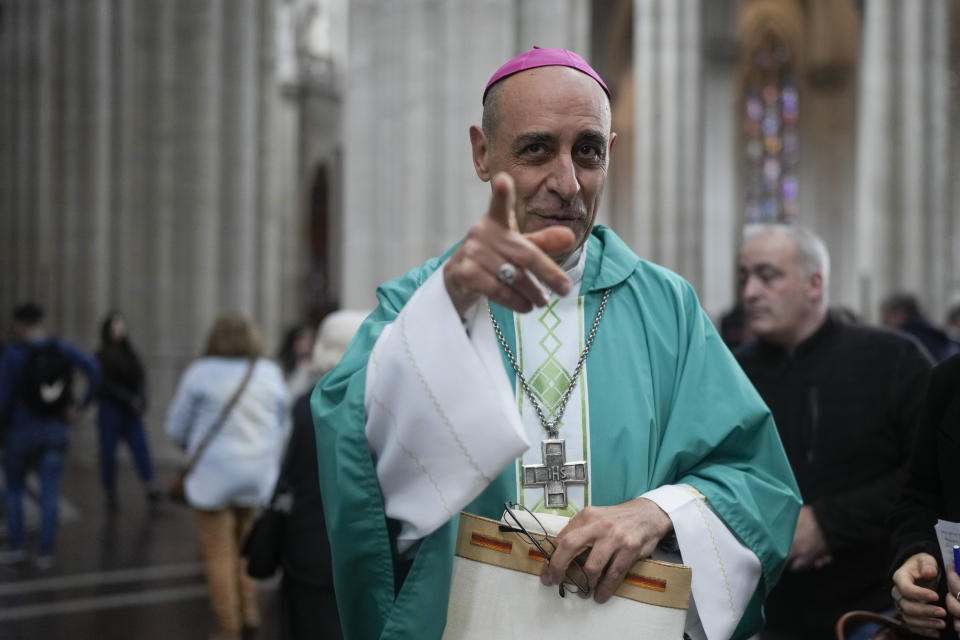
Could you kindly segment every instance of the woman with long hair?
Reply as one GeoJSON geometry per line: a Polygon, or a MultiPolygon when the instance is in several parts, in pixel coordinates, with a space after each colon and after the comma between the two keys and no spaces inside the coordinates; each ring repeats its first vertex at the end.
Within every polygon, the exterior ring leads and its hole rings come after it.
{"type": "Polygon", "coordinates": [[[254,581],[246,575],[241,558],[242,541],[258,507],[267,502],[279,471],[279,462],[290,400],[281,370],[276,364],[262,357],[263,343],[259,329],[246,317],[238,313],[228,313],[218,317],[210,330],[203,356],[192,363],[183,374],[168,413],[165,429],[168,436],[187,453],[193,464],[184,484],[187,503],[195,510],[199,543],[204,562],[211,604],[218,628],[211,638],[221,640],[240,638],[243,629],[259,627],[260,618],[254,581]]]}
{"type": "Polygon", "coordinates": [[[131,453],[136,469],[145,488],[147,497],[152,506],[157,503],[160,494],[153,485],[153,470],[143,417],[146,407],[146,379],[143,365],[129,338],[128,326],[123,315],[117,311],[111,311],[103,320],[101,326],[101,340],[96,356],[100,364],[102,376],[98,391],[99,403],[98,422],[100,457],[100,479],[107,498],[108,511],[113,515],[118,509],[116,482],[116,450],[120,441],[125,441],[131,453]]]}

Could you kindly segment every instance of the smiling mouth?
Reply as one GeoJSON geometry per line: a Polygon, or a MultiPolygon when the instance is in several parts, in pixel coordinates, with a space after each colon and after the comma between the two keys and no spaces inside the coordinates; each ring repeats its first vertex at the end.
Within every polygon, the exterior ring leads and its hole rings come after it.
{"type": "Polygon", "coordinates": [[[568,223],[581,221],[585,219],[585,215],[572,214],[574,215],[566,214],[551,214],[535,211],[530,211],[531,214],[544,220],[560,223],[568,223]]]}

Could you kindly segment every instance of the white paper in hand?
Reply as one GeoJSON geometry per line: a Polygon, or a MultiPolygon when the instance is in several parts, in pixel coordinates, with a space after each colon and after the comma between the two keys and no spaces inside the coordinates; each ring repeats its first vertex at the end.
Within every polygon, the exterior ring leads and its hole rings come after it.
{"type": "Polygon", "coordinates": [[[935,529],[936,534],[942,557],[943,563],[945,568],[954,568],[953,545],[960,545],[960,523],[953,522],[942,520],[938,520],[935,529]]]}

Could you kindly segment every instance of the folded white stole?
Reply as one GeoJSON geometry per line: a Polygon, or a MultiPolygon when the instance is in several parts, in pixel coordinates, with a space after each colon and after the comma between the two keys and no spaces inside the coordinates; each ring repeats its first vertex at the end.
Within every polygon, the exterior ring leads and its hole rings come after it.
{"type": "MultiPolygon", "coordinates": [[[[553,420],[561,398],[567,389],[585,344],[585,320],[592,325],[594,318],[584,319],[584,298],[579,295],[587,252],[585,247],[564,266],[573,283],[570,294],[565,297],[550,295],[548,305],[525,314],[514,314],[516,354],[517,361],[548,420],[553,420]]],[[[518,379],[515,386],[515,398],[530,448],[517,460],[516,471],[518,494],[517,501],[534,512],[545,512],[570,517],[592,503],[590,479],[590,439],[587,376],[588,362],[584,364],[559,423],[559,438],[565,440],[565,462],[587,461],[586,484],[566,484],[568,505],[566,509],[546,508],[544,487],[540,486],[523,488],[523,465],[544,463],[541,442],[549,437],[518,379]]]]}

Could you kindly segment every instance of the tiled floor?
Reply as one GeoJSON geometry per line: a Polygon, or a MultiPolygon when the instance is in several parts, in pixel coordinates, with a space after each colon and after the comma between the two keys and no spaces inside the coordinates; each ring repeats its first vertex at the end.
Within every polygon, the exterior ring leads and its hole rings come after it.
{"type": "MultiPolygon", "coordinates": [[[[59,533],[55,568],[42,572],[30,562],[17,567],[0,566],[0,640],[130,640],[205,640],[212,628],[191,510],[165,502],[151,511],[125,450],[119,456],[120,512],[108,517],[97,475],[97,455],[92,423],[77,424],[62,487],[62,521],[59,533]]],[[[277,638],[277,585],[264,583],[261,590],[263,625],[255,639],[277,638]]],[[[177,466],[177,458],[158,445],[156,460],[160,487],[171,477],[177,466]]]]}

